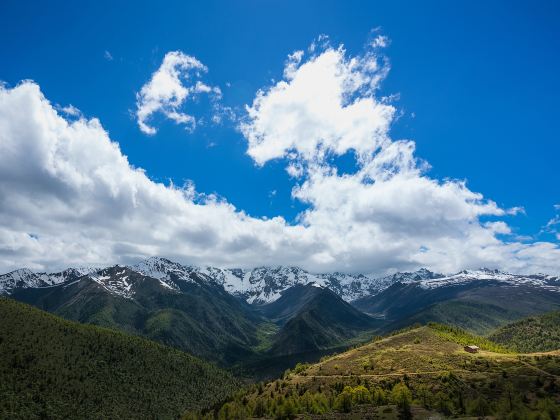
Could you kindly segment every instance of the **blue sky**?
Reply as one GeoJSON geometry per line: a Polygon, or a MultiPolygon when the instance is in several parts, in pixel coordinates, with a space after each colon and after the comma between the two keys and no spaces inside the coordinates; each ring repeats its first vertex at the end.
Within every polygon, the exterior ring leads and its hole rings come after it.
{"type": "MultiPolygon", "coordinates": [[[[50,103],[77,106],[86,118],[97,118],[134,167],[144,169],[151,180],[179,185],[191,179],[200,193],[214,193],[255,218],[282,216],[291,224],[298,224],[297,215],[310,206],[291,196],[295,181],[286,174],[286,159],[272,159],[260,168],[247,153],[248,144],[236,121],[202,125],[189,133],[183,126],[156,115],[153,121],[158,133],[150,137],[140,131],[135,117],[136,95],[162,63],[167,52],[180,51],[201,61],[208,69],[205,82],[222,90],[221,103],[243,118],[245,105],[253,103],[257,89],[266,89],[281,80],[287,55],[297,50],[305,50],[320,34],[327,34],[333,47],[343,44],[349,57],[359,55],[372,36],[383,35],[391,41],[382,53],[390,61],[390,70],[375,95],[380,96],[396,95],[392,102],[398,116],[391,123],[390,135],[393,140],[410,139],[416,143],[416,156],[430,163],[429,178],[466,180],[468,188],[496,202],[500,208],[524,207],[525,212],[500,217],[511,229],[508,241],[526,242],[545,241],[558,244],[554,229],[542,229],[559,214],[554,206],[560,203],[558,167],[560,144],[556,123],[560,90],[559,20],[560,8],[557,2],[452,2],[254,1],[226,2],[118,2],[99,1],[78,3],[3,1],[0,7],[0,77],[11,89],[27,78],[36,82],[50,103]]],[[[352,154],[338,157],[339,171],[354,169],[352,154]]],[[[186,103],[184,111],[205,112],[204,107],[186,103]]],[[[495,215],[480,214],[479,223],[496,220],[495,215]]],[[[17,265],[20,260],[12,256],[5,266],[17,265]]],[[[44,257],[24,261],[44,261],[44,257]]]]}

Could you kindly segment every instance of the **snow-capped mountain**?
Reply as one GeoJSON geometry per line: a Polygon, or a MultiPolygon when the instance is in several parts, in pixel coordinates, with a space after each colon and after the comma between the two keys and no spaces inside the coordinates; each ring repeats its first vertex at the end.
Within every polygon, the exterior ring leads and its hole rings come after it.
{"type": "MultiPolygon", "coordinates": [[[[482,281],[497,282],[512,286],[533,286],[553,291],[560,292],[560,277],[542,274],[526,275],[512,274],[501,271],[482,268],[478,270],[464,270],[453,275],[422,279],[418,281],[421,287],[426,289],[465,284],[474,281],[482,281]]],[[[413,281],[401,281],[404,283],[409,283],[413,281]]]]}
{"type": "Polygon", "coordinates": [[[192,267],[182,265],[160,257],[151,257],[135,265],[129,266],[129,268],[147,276],[161,280],[167,285],[173,287],[174,285],[170,284],[173,276],[186,280],[190,279],[190,274],[194,271],[192,267]]]}
{"type": "Polygon", "coordinates": [[[35,273],[27,269],[20,269],[0,276],[0,294],[10,294],[15,288],[28,288],[47,287],[71,281],[78,281],[84,276],[94,281],[110,292],[131,299],[134,295],[133,278],[137,278],[136,274],[157,279],[162,287],[179,292],[181,282],[200,284],[204,283],[221,285],[231,294],[241,297],[249,303],[269,303],[279,298],[284,291],[293,286],[312,284],[330,289],[348,302],[361,298],[377,294],[395,283],[416,283],[426,289],[463,284],[473,281],[491,281],[511,285],[527,285],[560,292],[560,277],[541,274],[529,275],[517,275],[489,269],[465,270],[455,274],[447,275],[432,272],[424,268],[413,272],[401,272],[382,277],[360,274],[331,273],[317,274],[310,273],[300,268],[283,266],[275,267],[262,267],[251,269],[226,269],[214,267],[200,267],[183,265],[161,257],[152,257],[132,266],[114,266],[102,269],[82,268],[72,268],[56,273],[35,273]]]}
{"type": "Polygon", "coordinates": [[[489,269],[467,270],[451,275],[436,273],[423,268],[413,272],[399,272],[385,277],[376,277],[371,275],[336,273],[313,274],[297,267],[261,267],[253,269],[227,269],[212,267],[185,266],[164,258],[152,257],[128,268],[147,276],[159,279],[163,286],[176,289],[179,281],[195,282],[204,281],[213,282],[223,286],[226,291],[242,298],[249,303],[269,303],[279,298],[282,292],[295,285],[313,284],[331,289],[345,300],[350,301],[379,293],[395,283],[417,283],[424,288],[433,288],[465,283],[477,280],[497,281],[511,285],[530,285],[560,292],[560,278],[543,274],[529,275],[517,275],[489,269]]]}
{"type": "MultiPolygon", "coordinates": [[[[134,295],[133,287],[138,273],[127,268],[127,267],[115,266],[96,271],[84,277],[86,277],[92,280],[111,293],[126,298],[132,298],[134,295]]],[[[85,278],[79,279],[84,280],[85,278]]]]}
{"type": "Polygon", "coordinates": [[[322,287],[326,287],[334,291],[346,301],[350,301],[368,294],[376,293],[391,285],[391,278],[379,279],[361,274],[356,275],[340,273],[314,274],[297,267],[280,266],[276,267],[261,267],[247,270],[241,269],[225,269],[214,267],[202,267],[186,266],[161,258],[153,257],[129,268],[164,281],[181,280],[191,281],[196,277],[222,285],[230,293],[241,297],[249,303],[266,303],[278,299],[283,291],[295,285],[300,284],[304,285],[312,283],[322,287]]]}
{"type": "MultiPolygon", "coordinates": [[[[35,273],[25,269],[19,270],[0,276],[0,294],[9,294],[14,288],[43,287],[50,286],[72,280],[77,280],[81,275],[85,275],[112,293],[130,298],[134,293],[129,271],[157,279],[163,287],[177,291],[179,282],[199,283],[204,282],[218,284],[231,294],[241,297],[249,303],[265,303],[275,301],[284,290],[299,284],[304,285],[312,283],[332,290],[348,302],[366,295],[374,294],[386,288],[400,277],[390,276],[378,279],[368,275],[338,273],[314,274],[297,267],[261,267],[247,270],[241,269],[226,269],[214,267],[203,267],[187,266],[159,257],[151,257],[137,264],[125,267],[117,266],[88,271],[71,269],[55,274],[35,273]]],[[[410,279],[415,276],[410,273],[410,279]]]]}
{"type": "Polygon", "coordinates": [[[20,288],[27,288],[48,287],[76,279],[88,273],[93,271],[93,269],[87,268],[70,268],[61,272],[51,273],[46,273],[42,272],[36,273],[28,269],[24,268],[0,275],[0,294],[10,294],[13,289],[20,288]]]}

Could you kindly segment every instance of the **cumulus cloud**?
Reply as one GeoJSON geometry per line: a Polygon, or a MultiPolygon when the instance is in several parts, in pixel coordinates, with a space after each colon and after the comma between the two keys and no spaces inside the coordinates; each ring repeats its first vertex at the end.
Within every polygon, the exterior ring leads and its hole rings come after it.
{"type": "Polygon", "coordinates": [[[189,130],[193,130],[197,122],[196,117],[181,110],[187,100],[194,100],[202,94],[208,95],[213,99],[218,99],[222,96],[219,87],[210,86],[201,80],[202,75],[208,71],[207,67],[194,57],[185,54],[179,51],[173,51],[166,54],[161,65],[153,74],[150,79],[141,89],[137,95],[137,105],[136,116],[140,130],[146,134],[153,135],[158,130],[149,123],[150,118],[157,113],[162,113],[165,117],[185,126],[189,130]]]}
{"type": "Polygon", "coordinates": [[[297,51],[289,56],[284,71],[285,79],[267,89],[259,91],[252,105],[247,107],[248,119],[239,126],[248,141],[248,153],[260,166],[272,159],[286,157],[291,153],[306,160],[322,160],[328,152],[341,155],[352,149],[359,154],[367,154],[386,143],[389,125],[395,111],[393,106],[376,101],[373,97],[373,93],[388,69],[379,63],[376,56],[372,54],[347,59],[344,47],[335,49],[329,48],[301,63],[304,51],[297,51]]]}
{"type": "Polygon", "coordinates": [[[293,188],[293,197],[310,205],[299,217],[299,222],[323,240],[327,248],[313,257],[315,263],[364,270],[390,270],[409,269],[426,266],[443,271],[451,271],[466,267],[490,266],[518,271],[540,268],[558,272],[560,264],[553,262],[560,254],[557,245],[525,245],[499,238],[511,234],[511,228],[503,221],[481,222],[482,217],[499,217],[524,212],[522,207],[503,209],[467,187],[465,180],[434,180],[427,175],[429,165],[414,156],[415,144],[409,140],[391,140],[389,130],[395,116],[395,108],[388,100],[377,96],[378,86],[387,73],[389,66],[379,49],[388,44],[388,39],[379,36],[359,55],[350,57],[343,46],[333,47],[323,37],[312,45],[306,58],[302,50],[289,55],[285,65],[283,80],[259,90],[252,104],[247,107],[248,117],[240,127],[248,142],[248,153],[259,166],[273,159],[285,159],[287,173],[301,182],[293,188]],[[341,174],[328,157],[350,153],[355,156],[357,170],[353,173],[341,174]],[[539,257],[531,251],[534,246],[552,258],[539,257]]]}
{"type": "MultiPolygon", "coordinates": [[[[250,155],[259,167],[274,159],[282,159],[295,184],[292,197],[308,205],[294,223],[287,223],[281,216],[269,219],[251,217],[222,199],[197,192],[192,183],[181,187],[153,182],[143,170],[132,165],[97,119],[85,119],[79,111],[71,118],[45,98],[36,83],[26,81],[13,88],[0,86],[0,271],[23,266],[38,269],[54,269],[72,265],[126,263],[151,255],[161,255],[186,263],[227,266],[296,265],[312,271],[385,272],[425,267],[444,272],[487,266],[519,272],[560,272],[560,248],[551,242],[521,243],[511,237],[511,228],[501,218],[511,212],[469,188],[464,180],[437,180],[428,175],[429,165],[416,157],[414,141],[390,139],[389,129],[395,117],[395,107],[378,95],[378,87],[388,68],[386,61],[371,49],[352,58],[343,47],[330,47],[324,37],[304,53],[296,52],[286,59],[283,80],[259,90],[241,127],[250,155]],[[355,171],[342,174],[331,157],[349,153],[355,157],[355,171]]],[[[168,86],[167,95],[151,96],[179,104],[186,97],[171,78],[161,77],[152,84],[168,86]]],[[[164,105],[166,112],[183,112],[178,109],[164,105]]]]}
{"type": "Polygon", "coordinates": [[[265,220],[250,218],[227,203],[210,196],[198,195],[191,184],[181,188],[152,182],[141,169],[133,167],[96,119],[67,120],[49,103],[35,83],[25,82],[14,88],[0,87],[0,231],[0,268],[4,270],[21,266],[36,268],[60,268],[66,265],[101,264],[138,259],[147,255],[165,255],[185,262],[244,265],[261,254],[263,262],[272,263],[276,250],[284,249],[284,264],[301,252],[307,239],[299,236],[302,227],[289,227],[281,217],[265,220]]]}

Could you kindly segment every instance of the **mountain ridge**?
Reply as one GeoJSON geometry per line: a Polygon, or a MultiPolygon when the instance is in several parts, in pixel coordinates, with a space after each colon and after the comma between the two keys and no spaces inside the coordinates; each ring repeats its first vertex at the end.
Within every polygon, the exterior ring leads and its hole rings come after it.
{"type": "MultiPolygon", "coordinates": [[[[133,265],[116,265],[111,267],[127,268],[139,273],[159,280],[162,286],[174,290],[178,290],[178,282],[187,282],[196,283],[207,282],[221,285],[229,293],[239,297],[252,304],[263,304],[272,302],[278,299],[283,291],[297,284],[316,284],[330,289],[349,302],[380,293],[396,283],[417,284],[426,289],[432,289],[444,286],[464,284],[474,281],[496,281],[513,285],[530,285],[560,292],[560,276],[542,274],[520,275],[492,269],[464,270],[457,273],[447,275],[433,272],[425,268],[412,272],[400,272],[381,277],[365,274],[348,274],[339,272],[315,274],[297,267],[284,266],[270,267],[259,267],[251,269],[231,269],[185,265],[160,257],[151,257],[133,265]]],[[[9,294],[17,288],[36,287],[46,287],[72,280],[78,280],[81,276],[88,275],[102,284],[104,280],[115,280],[104,278],[102,272],[110,267],[96,269],[92,268],[72,268],[56,273],[35,273],[27,269],[21,269],[0,275],[0,294],[9,294]]],[[[114,292],[127,296],[127,283],[115,284],[114,292]]]]}

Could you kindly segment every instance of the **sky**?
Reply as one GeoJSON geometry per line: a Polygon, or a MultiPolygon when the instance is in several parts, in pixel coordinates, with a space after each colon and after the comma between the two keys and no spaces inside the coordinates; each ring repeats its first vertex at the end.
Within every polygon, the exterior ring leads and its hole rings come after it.
{"type": "Polygon", "coordinates": [[[557,127],[560,63],[560,5],[553,1],[440,2],[275,1],[125,2],[88,1],[77,3],[3,0],[0,9],[0,272],[22,267],[50,271],[78,265],[127,264],[156,254],[188,264],[242,267],[293,265],[317,272],[337,271],[381,274],[424,267],[444,272],[485,266],[515,272],[560,274],[560,144],[557,127]]]}

